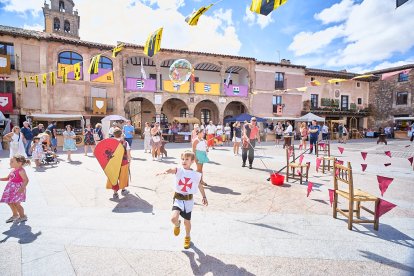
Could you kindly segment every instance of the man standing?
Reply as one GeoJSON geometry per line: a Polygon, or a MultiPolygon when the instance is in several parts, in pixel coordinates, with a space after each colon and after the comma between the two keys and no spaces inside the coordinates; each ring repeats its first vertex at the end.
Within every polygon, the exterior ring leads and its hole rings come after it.
{"type": "Polygon", "coordinates": [[[243,128],[244,128],[242,140],[243,140],[242,158],[243,164],[242,162],[242,167],[246,167],[247,153],[248,152],[249,165],[249,169],[252,169],[252,166],[254,158],[254,148],[257,140],[260,143],[259,127],[258,129],[256,118],[252,116],[250,124],[244,124],[243,128]]]}
{"type": "Polygon", "coordinates": [[[25,151],[27,156],[30,157],[31,155],[30,149],[31,147],[31,143],[33,139],[33,134],[31,129],[29,125],[29,122],[25,121],[24,123],[23,121],[23,126],[21,130],[22,133],[24,137],[26,142],[25,143],[25,151]]]}
{"type": "Polygon", "coordinates": [[[214,122],[210,121],[208,126],[206,127],[207,137],[207,143],[208,147],[210,147],[214,149],[214,140],[216,132],[216,126],[212,123],[214,122]]]}
{"type": "Polygon", "coordinates": [[[316,120],[314,120],[313,119],[312,124],[309,128],[310,136],[310,153],[311,155],[314,147],[315,149],[315,154],[317,149],[316,149],[320,128],[317,124],[316,120]]]}
{"type": "Polygon", "coordinates": [[[33,137],[35,137],[39,135],[39,134],[44,132],[44,128],[43,124],[39,124],[35,129],[34,127],[32,131],[33,137]]]}
{"type": "Polygon", "coordinates": [[[127,124],[123,126],[123,132],[125,139],[126,143],[127,141],[130,147],[132,146],[132,142],[135,128],[131,125],[131,121],[129,120],[127,120],[126,123],[127,124]]]}
{"type": "Polygon", "coordinates": [[[51,132],[51,147],[52,151],[57,152],[57,131],[56,133],[57,125],[56,127],[57,122],[55,121],[53,121],[48,127],[47,129],[51,132]]]}
{"type": "Polygon", "coordinates": [[[324,123],[322,127],[322,140],[328,140],[328,135],[329,131],[328,127],[324,121],[324,123]]]}
{"type": "Polygon", "coordinates": [[[338,130],[338,143],[343,143],[343,127],[342,123],[339,123],[338,130]]]}

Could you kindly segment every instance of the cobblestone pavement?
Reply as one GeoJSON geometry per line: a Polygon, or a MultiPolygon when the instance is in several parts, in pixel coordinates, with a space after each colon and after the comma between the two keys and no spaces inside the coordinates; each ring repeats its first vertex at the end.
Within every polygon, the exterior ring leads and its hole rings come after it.
{"type": "MultiPolygon", "coordinates": [[[[132,155],[130,193],[116,200],[112,198],[111,191],[105,189],[105,177],[95,158],[83,156],[81,148],[73,157],[74,162],[66,163],[64,154],[60,153],[61,162],[55,166],[45,166],[38,170],[27,168],[30,181],[25,206],[29,221],[18,224],[8,224],[4,222],[11,214],[6,204],[0,205],[0,275],[320,275],[414,275],[414,171],[407,158],[414,155],[414,145],[407,141],[391,140],[388,145],[377,145],[373,139],[352,141],[346,144],[332,144],[332,155],[352,164],[355,186],[380,197],[376,176],[381,175],[395,178],[383,198],[398,206],[380,218],[380,231],[374,231],[371,225],[355,225],[350,232],[344,218],[333,219],[328,192],[332,185],[332,173],[323,174],[315,171],[315,155],[305,154],[304,162],[311,162],[310,181],[314,183],[314,190],[306,197],[307,185],[292,181],[278,188],[266,180],[271,172],[283,168],[286,164],[285,150],[269,142],[258,145],[252,171],[241,167],[241,157],[233,155],[231,147],[223,146],[209,152],[210,163],[205,165],[205,180],[208,184],[206,191],[209,202],[209,207],[200,206],[200,194],[195,196],[196,205],[193,213],[192,246],[188,251],[183,249],[183,233],[178,237],[173,236],[169,219],[172,193],[172,176],[155,177],[156,173],[178,165],[182,151],[189,148],[189,144],[167,144],[168,157],[160,162],[151,160],[150,154],[144,153],[142,141],[134,140],[132,155]],[[360,150],[368,152],[366,161],[361,158],[360,150]],[[361,163],[369,164],[366,171],[362,172],[361,163]],[[345,148],[343,155],[338,152],[338,145],[345,148]],[[383,153],[390,150],[391,158],[383,153]],[[386,168],[384,163],[392,163],[386,168]]],[[[0,174],[8,175],[8,152],[0,152],[0,174]]]]}

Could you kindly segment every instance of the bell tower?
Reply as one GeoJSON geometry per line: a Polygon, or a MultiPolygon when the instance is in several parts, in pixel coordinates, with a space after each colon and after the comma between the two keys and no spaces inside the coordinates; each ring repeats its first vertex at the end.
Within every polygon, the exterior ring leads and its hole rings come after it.
{"type": "Polygon", "coordinates": [[[45,0],[43,11],[45,22],[45,32],[57,34],[63,36],[79,39],[80,18],[77,11],[74,11],[74,2],[71,0],[50,0],[51,4],[50,6],[45,0]]]}

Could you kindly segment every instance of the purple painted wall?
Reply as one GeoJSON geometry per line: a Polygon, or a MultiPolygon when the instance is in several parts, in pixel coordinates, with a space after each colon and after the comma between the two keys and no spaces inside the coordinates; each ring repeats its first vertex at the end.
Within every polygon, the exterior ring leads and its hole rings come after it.
{"type": "Polygon", "coordinates": [[[136,91],[155,92],[156,90],[156,80],[152,79],[148,79],[132,78],[127,77],[127,81],[126,90],[129,91],[136,91]]]}
{"type": "Polygon", "coordinates": [[[228,85],[230,86],[224,85],[225,91],[226,96],[239,97],[248,97],[248,86],[246,85],[228,85]]]}

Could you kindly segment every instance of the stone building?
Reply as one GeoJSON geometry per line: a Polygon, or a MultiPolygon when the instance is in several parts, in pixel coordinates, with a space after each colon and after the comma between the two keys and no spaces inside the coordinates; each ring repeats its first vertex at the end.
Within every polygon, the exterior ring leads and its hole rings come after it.
{"type": "MultiPolygon", "coordinates": [[[[400,117],[414,117],[414,67],[414,63],[402,66],[396,67],[370,72],[372,74],[378,75],[378,81],[370,83],[370,97],[369,102],[373,108],[369,123],[369,126],[375,128],[387,126],[394,124],[394,119],[400,117]]],[[[410,122],[409,120],[403,120],[399,122],[401,128],[406,128],[410,122]]]]}

